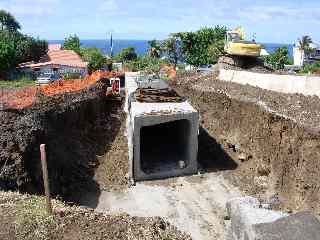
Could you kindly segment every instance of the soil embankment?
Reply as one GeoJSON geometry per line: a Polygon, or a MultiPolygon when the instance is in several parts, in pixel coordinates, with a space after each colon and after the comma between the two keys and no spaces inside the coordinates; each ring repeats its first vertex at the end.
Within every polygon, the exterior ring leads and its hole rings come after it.
{"type": "MultiPolygon", "coordinates": [[[[215,76],[204,76],[193,74],[189,75],[185,74],[173,79],[172,84],[182,95],[188,96],[193,105],[200,111],[202,127],[208,135],[216,141],[219,147],[215,146],[211,149],[207,148],[206,157],[199,159],[200,163],[205,171],[216,170],[218,165],[223,168],[226,158],[236,161],[239,165],[230,175],[235,184],[250,194],[263,195],[280,201],[283,207],[291,210],[310,209],[319,214],[320,209],[319,200],[320,194],[319,188],[320,172],[319,162],[320,158],[320,139],[319,126],[320,120],[319,113],[320,99],[316,97],[308,97],[297,95],[282,94],[233,83],[216,81],[215,76]]],[[[199,150],[202,144],[200,140],[199,150]]]]}
{"type": "Polygon", "coordinates": [[[52,96],[42,95],[37,96],[38,100],[31,107],[20,109],[8,109],[0,112],[0,129],[1,133],[0,140],[0,188],[33,192],[42,192],[42,180],[39,149],[39,145],[44,142],[47,146],[47,155],[51,190],[55,195],[59,195],[68,200],[76,200],[74,193],[81,193],[84,188],[99,193],[99,185],[94,179],[94,173],[99,163],[97,156],[105,154],[119,131],[121,124],[117,114],[121,106],[121,102],[107,101],[105,94],[107,85],[103,81],[99,81],[77,92],[60,94],[52,96]]]}

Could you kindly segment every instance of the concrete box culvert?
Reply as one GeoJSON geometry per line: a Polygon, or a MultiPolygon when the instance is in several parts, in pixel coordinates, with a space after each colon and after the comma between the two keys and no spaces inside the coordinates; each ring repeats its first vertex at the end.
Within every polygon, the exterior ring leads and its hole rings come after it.
{"type": "Polygon", "coordinates": [[[192,174],[197,172],[198,131],[198,115],[195,113],[178,113],[180,114],[166,115],[140,116],[134,119],[134,132],[133,139],[134,151],[133,173],[134,179],[138,181],[156,179],[192,174]]]}
{"type": "MultiPolygon", "coordinates": [[[[130,176],[132,180],[137,181],[159,179],[193,174],[197,173],[198,167],[197,161],[198,147],[199,119],[199,114],[187,101],[173,102],[139,102],[135,100],[133,96],[139,85],[137,81],[139,73],[126,73],[126,101],[125,110],[127,114],[127,134],[129,150],[129,158],[130,176]]],[[[160,80],[157,80],[151,83],[151,89],[165,89],[168,87],[166,83],[160,80]]]]}

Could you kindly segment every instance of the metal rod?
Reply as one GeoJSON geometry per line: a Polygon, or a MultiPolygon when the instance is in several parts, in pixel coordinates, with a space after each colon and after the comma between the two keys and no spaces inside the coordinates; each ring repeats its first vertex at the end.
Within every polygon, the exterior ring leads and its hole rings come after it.
{"type": "Polygon", "coordinates": [[[43,178],[44,186],[46,198],[47,211],[49,215],[52,215],[53,211],[52,212],[52,207],[50,195],[49,181],[48,178],[48,170],[47,166],[46,153],[45,144],[41,144],[40,147],[41,159],[43,178]]]}

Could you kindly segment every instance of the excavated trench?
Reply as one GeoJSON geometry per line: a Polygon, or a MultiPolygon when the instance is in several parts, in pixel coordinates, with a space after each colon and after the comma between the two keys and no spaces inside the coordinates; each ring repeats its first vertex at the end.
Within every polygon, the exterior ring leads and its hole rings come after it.
{"type": "Polygon", "coordinates": [[[59,196],[68,201],[77,201],[78,195],[87,191],[96,192],[97,197],[100,191],[99,184],[94,178],[95,171],[99,164],[98,156],[105,154],[109,149],[122,124],[118,118],[121,102],[114,101],[107,101],[105,96],[106,84],[99,82],[93,86],[80,92],[61,95],[39,101],[30,108],[21,110],[8,110],[0,112],[1,121],[0,128],[1,133],[0,142],[0,168],[2,172],[0,179],[0,188],[7,190],[18,190],[31,193],[41,193],[43,189],[39,149],[41,143],[46,143],[50,186],[53,195],[59,196]]]}
{"type": "MultiPolygon", "coordinates": [[[[193,105],[200,111],[202,128],[199,134],[215,140],[217,146],[208,147],[203,137],[199,139],[199,162],[205,170],[213,171],[224,169],[226,163],[230,162],[229,169],[234,169],[229,175],[233,183],[248,194],[275,199],[281,203],[281,207],[291,210],[311,210],[316,213],[320,213],[320,205],[318,200],[320,196],[319,186],[320,174],[319,162],[320,158],[320,131],[296,122],[293,118],[289,118],[263,107],[259,104],[263,98],[270,99],[270,106],[278,107],[285,105],[277,101],[288,101],[287,106],[294,106],[290,99],[300,98],[298,102],[302,102],[302,96],[294,95],[288,95],[278,98],[276,93],[237,84],[227,83],[221,83],[213,77],[204,83],[204,77],[198,76],[182,76],[172,80],[172,85],[183,95],[188,96],[193,105]],[[246,93],[248,89],[251,101],[246,100],[246,93]],[[258,98],[257,102],[252,101],[253,97],[258,98]],[[204,85],[203,90],[198,87],[204,85]]],[[[313,97],[304,97],[309,99],[308,104],[314,104],[315,109],[319,105],[320,100],[315,101],[313,97]]],[[[300,107],[293,111],[298,115],[306,114],[304,109],[300,107]]],[[[313,119],[318,122],[318,117],[313,119]]]]}
{"type": "MultiPolygon", "coordinates": [[[[104,95],[106,85],[100,82],[95,86],[80,93],[51,98],[28,109],[0,111],[0,132],[0,188],[33,192],[42,192],[42,180],[39,153],[39,144],[46,143],[51,187],[53,193],[67,200],[76,201],[81,193],[86,191],[95,192],[96,199],[90,199],[92,207],[96,204],[100,192],[102,179],[105,183],[116,182],[118,178],[125,178],[126,170],[124,170],[128,152],[124,144],[126,140],[119,131],[124,125],[123,119],[119,118],[121,102],[107,102],[104,95]],[[111,178],[106,180],[104,174],[109,169],[111,178]]],[[[193,106],[199,110],[201,118],[198,159],[200,170],[207,172],[229,170],[230,180],[249,195],[277,196],[281,201],[282,207],[293,210],[302,209],[310,209],[319,214],[320,209],[319,200],[320,194],[319,186],[320,176],[320,136],[319,131],[310,129],[288,118],[262,108],[259,104],[231,97],[216,86],[213,91],[201,91],[194,88],[199,81],[184,77],[173,80],[173,87],[183,96],[188,96],[193,106]]],[[[165,125],[141,128],[142,161],[144,170],[154,172],[164,165],[160,160],[166,158],[166,155],[174,156],[173,161],[166,163],[168,167],[178,167],[180,159],[185,157],[184,141],[187,127],[183,120],[165,125]]],[[[260,96],[265,96],[265,92],[259,90],[260,96]]]]}

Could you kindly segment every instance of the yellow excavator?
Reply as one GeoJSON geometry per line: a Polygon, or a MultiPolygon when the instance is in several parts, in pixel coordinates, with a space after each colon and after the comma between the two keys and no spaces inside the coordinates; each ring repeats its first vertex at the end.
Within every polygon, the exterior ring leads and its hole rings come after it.
{"type": "Polygon", "coordinates": [[[262,46],[254,41],[256,40],[249,41],[245,40],[245,33],[243,27],[237,27],[231,31],[227,31],[225,38],[225,44],[224,49],[227,55],[223,56],[219,61],[233,66],[242,67],[248,63],[252,64],[256,60],[260,57],[262,46]]]}

